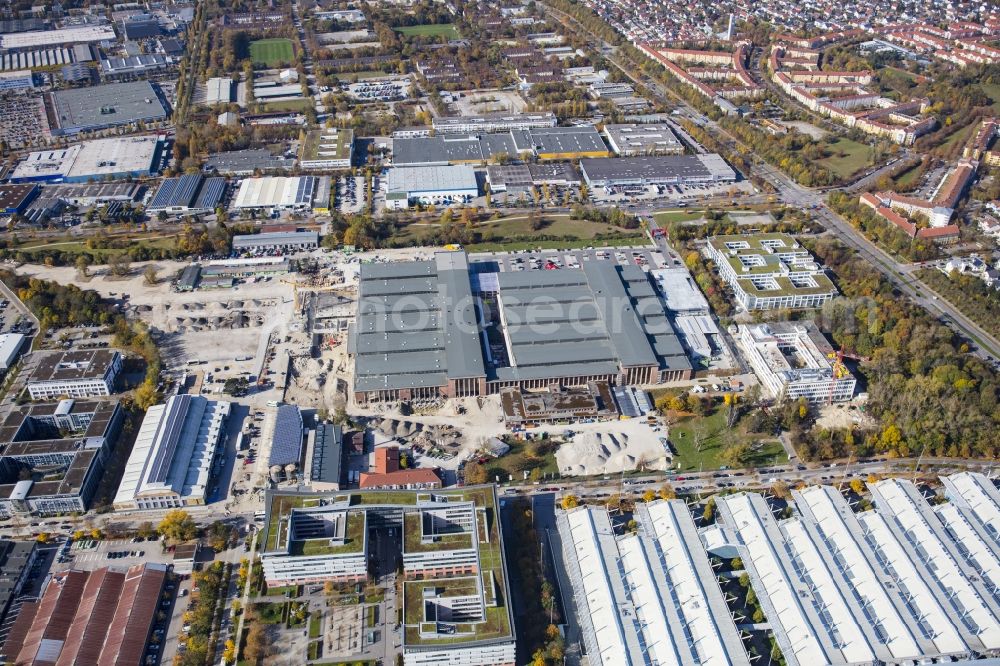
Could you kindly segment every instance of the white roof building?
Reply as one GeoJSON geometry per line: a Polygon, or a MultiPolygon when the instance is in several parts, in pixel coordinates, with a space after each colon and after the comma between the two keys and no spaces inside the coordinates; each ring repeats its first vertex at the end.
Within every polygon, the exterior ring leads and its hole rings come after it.
{"type": "Polygon", "coordinates": [[[231,402],[209,400],[203,397],[181,394],[170,398],[166,404],[154,406],[147,411],[126,466],[114,503],[115,509],[162,509],[207,503],[212,469],[219,443],[224,439],[231,402]]]}
{"type": "Polygon", "coordinates": [[[616,538],[606,510],[593,507],[580,507],[559,515],[558,522],[564,557],[574,592],[573,597],[591,664],[608,666],[625,664],[746,665],[749,661],[687,507],[683,501],[658,501],[637,506],[636,517],[642,527],[638,533],[616,538]]]}
{"type": "Polygon", "coordinates": [[[232,102],[233,79],[226,77],[216,77],[207,79],[206,104],[210,106],[217,104],[224,104],[232,102]]]}
{"type": "Polygon", "coordinates": [[[812,487],[792,492],[798,517],[778,522],[762,495],[744,493],[717,498],[719,525],[702,536],[712,553],[740,556],[788,666],[823,664],[913,664],[941,658],[945,661],[1000,654],[1000,603],[996,592],[1000,578],[1000,542],[987,525],[1000,519],[996,490],[987,479],[962,474],[944,480],[953,501],[933,508],[911,482],[894,479],[869,484],[876,510],[855,512],[838,490],[830,487],[812,487]]]}
{"type": "Polygon", "coordinates": [[[24,344],[25,336],[19,333],[9,333],[0,335],[0,370],[6,370],[10,368],[16,360],[24,344]]]}
{"type": "Polygon", "coordinates": [[[98,42],[107,40],[114,41],[116,37],[113,27],[109,25],[84,25],[52,30],[21,32],[0,35],[0,49],[21,49],[54,45],[62,45],[78,43],[98,42]]]}
{"type": "Polygon", "coordinates": [[[311,206],[317,179],[313,177],[272,177],[250,178],[243,180],[232,204],[233,209],[246,209],[263,208],[277,210],[292,210],[307,209],[311,206]]]}

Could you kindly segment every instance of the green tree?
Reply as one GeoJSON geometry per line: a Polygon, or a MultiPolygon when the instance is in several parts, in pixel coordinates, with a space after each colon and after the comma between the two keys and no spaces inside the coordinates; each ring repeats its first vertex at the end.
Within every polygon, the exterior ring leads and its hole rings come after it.
{"type": "Polygon", "coordinates": [[[188,513],[182,509],[174,509],[165,514],[158,527],[158,531],[166,537],[169,541],[176,542],[191,540],[197,536],[198,528],[194,521],[188,513]]]}

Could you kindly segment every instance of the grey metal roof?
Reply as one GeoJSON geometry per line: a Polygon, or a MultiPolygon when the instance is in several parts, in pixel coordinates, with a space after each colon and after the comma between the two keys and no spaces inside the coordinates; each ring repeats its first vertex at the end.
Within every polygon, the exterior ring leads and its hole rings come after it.
{"type": "Polygon", "coordinates": [[[486,373],[467,261],[464,252],[438,252],[433,261],[404,262],[362,265],[360,273],[358,314],[353,345],[356,352],[355,375],[355,391],[441,386],[450,378],[484,377],[486,373]]]}
{"type": "Polygon", "coordinates": [[[98,128],[131,123],[141,120],[146,121],[164,120],[167,116],[167,112],[152,84],[146,80],[56,91],[51,94],[54,114],[60,129],[72,131],[78,129],[98,128]]]}
{"type": "Polygon", "coordinates": [[[299,462],[302,455],[302,444],[303,426],[301,413],[298,407],[294,405],[281,405],[278,409],[275,419],[269,461],[269,465],[285,465],[299,462]]]}
{"type": "Polygon", "coordinates": [[[343,435],[341,427],[335,424],[318,423],[316,429],[311,466],[311,480],[329,483],[340,483],[341,479],[342,459],[342,443],[343,435]]]}
{"type": "Polygon", "coordinates": [[[587,262],[582,267],[593,290],[596,302],[601,310],[609,336],[623,366],[649,365],[656,364],[657,360],[649,344],[621,278],[617,266],[610,262],[587,262]]]}
{"type": "Polygon", "coordinates": [[[732,168],[716,155],[668,155],[664,156],[583,159],[580,163],[580,167],[588,181],[674,181],[723,179],[734,180],[736,176],[732,168]]]}
{"type": "MultiPolygon", "coordinates": [[[[505,321],[511,367],[487,368],[476,316],[469,262],[463,252],[438,252],[433,262],[362,265],[357,326],[353,349],[357,350],[355,391],[444,385],[448,378],[483,377],[504,381],[615,374],[623,367],[648,366],[683,370],[691,367],[660,300],[644,271],[634,266],[618,266],[612,262],[587,262],[582,269],[488,273],[505,321]],[[426,293],[431,284],[437,284],[437,294],[426,293]]],[[[478,285],[487,276],[481,273],[475,281],[478,285]]]]}
{"type": "Polygon", "coordinates": [[[413,197],[425,192],[435,192],[453,190],[477,190],[477,182],[474,170],[469,165],[455,165],[447,166],[394,167],[389,172],[387,188],[388,193],[403,193],[413,197]]]}
{"type": "Polygon", "coordinates": [[[479,335],[479,327],[475,304],[472,294],[467,257],[464,252],[436,253],[435,258],[438,265],[438,275],[441,280],[439,290],[444,306],[444,344],[447,355],[448,377],[453,378],[481,377],[485,375],[485,365],[479,335]]]}

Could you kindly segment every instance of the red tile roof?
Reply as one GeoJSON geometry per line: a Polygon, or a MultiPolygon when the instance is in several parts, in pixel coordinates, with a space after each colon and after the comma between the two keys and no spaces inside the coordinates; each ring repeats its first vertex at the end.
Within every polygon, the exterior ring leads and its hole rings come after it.
{"type": "Polygon", "coordinates": [[[140,666],[158,607],[159,598],[166,576],[166,568],[160,565],[137,565],[124,572],[102,568],[92,572],[72,571],[53,576],[39,602],[25,604],[5,644],[5,652],[16,656],[14,664],[18,666],[140,666]]]}
{"type": "Polygon", "coordinates": [[[359,487],[363,489],[394,487],[404,488],[409,487],[441,487],[441,480],[435,470],[428,468],[415,468],[417,469],[400,470],[389,473],[379,473],[361,474],[359,487]]]}

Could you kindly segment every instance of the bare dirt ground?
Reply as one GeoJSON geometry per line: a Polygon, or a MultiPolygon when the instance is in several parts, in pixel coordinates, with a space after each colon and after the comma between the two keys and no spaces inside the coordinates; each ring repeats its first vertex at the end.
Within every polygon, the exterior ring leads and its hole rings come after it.
{"type": "Polygon", "coordinates": [[[874,422],[858,409],[850,409],[848,404],[843,403],[832,405],[826,405],[820,408],[820,415],[816,421],[815,427],[829,430],[847,428],[858,426],[875,426],[874,422]]]}

